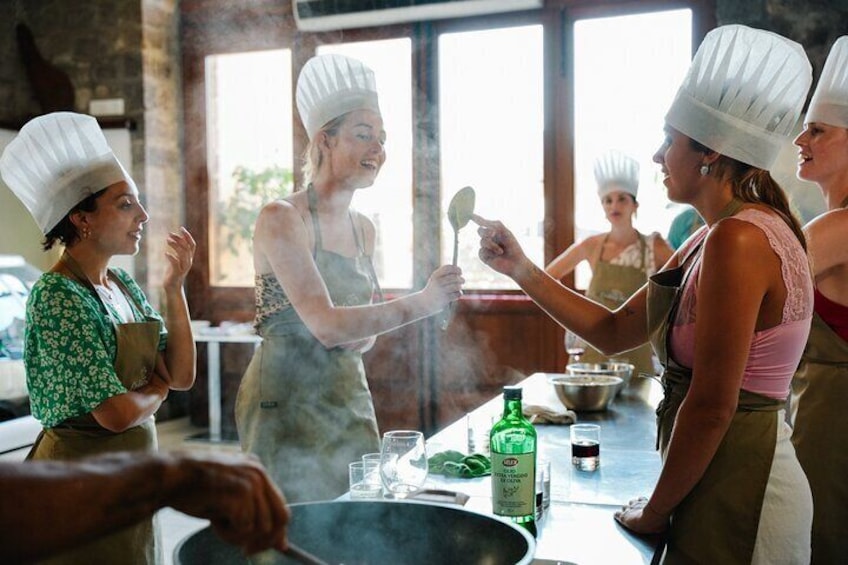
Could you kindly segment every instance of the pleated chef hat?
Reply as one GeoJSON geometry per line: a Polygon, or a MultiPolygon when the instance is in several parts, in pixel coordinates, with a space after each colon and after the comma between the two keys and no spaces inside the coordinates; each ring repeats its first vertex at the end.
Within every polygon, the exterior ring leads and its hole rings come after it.
{"type": "Polygon", "coordinates": [[[0,173],[4,181],[29,211],[45,235],[58,224],[71,209],[90,195],[122,180],[135,187],[134,182],[112,152],[95,118],[70,112],[57,112],[35,118],[26,123],[15,138],[8,145],[0,158],[0,173]]]}
{"type": "Polygon", "coordinates": [[[302,120],[310,140],[326,124],[333,119],[354,110],[367,109],[380,112],[374,72],[358,60],[337,54],[314,56],[305,64],[299,76],[296,91],[296,103],[302,120]]]}
{"type": "Polygon", "coordinates": [[[812,97],[806,117],[808,123],[817,122],[840,127],[848,127],[848,36],[843,36],[838,38],[831,49],[823,68],[817,87],[812,97]]]}
{"type": "Polygon", "coordinates": [[[594,173],[598,188],[598,195],[602,198],[607,194],[616,190],[622,190],[630,194],[635,198],[637,197],[639,181],[640,165],[635,159],[617,150],[609,150],[596,159],[594,166],[594,173]]]}
{"type": "Polygon", "coordinates": [[[665,119],[668,125],[717,152],[747,164],[767,170],[771,168],[798,118],[811,83],[811,66],[801,45],[774,33],[738,25],[727,25],[710,31],[699,48],[665,119]]]}

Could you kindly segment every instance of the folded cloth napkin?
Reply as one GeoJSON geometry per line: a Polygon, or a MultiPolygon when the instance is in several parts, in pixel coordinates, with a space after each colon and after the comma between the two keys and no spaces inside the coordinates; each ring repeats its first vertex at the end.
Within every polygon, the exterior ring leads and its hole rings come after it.
{"type": "Polygon", "coordinates": [[[429,472],[452,477],[465,478],[473,478],[487,476],[491,474],[491,462],[488,456],[477,453],[466,455],[458,451],[452,450],[448,450],[434,454],[428,458],[429,472]]]}
{"type": "Polygon", "coordinates": [[[551,424],[566,425],[575,423],[577,420],[576,412],[566,409],[557,409],[545,406],[526,404],[523,407],[523,415],[534,424],[551,424]]]}

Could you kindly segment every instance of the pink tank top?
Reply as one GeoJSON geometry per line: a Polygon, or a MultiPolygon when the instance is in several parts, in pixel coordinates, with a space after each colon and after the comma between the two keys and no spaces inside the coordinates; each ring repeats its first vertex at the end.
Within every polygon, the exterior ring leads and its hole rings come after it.
{"type": "MultiPolygon", "coordinates": [[[[746,221],[760,228],[766,235],[771,247],[780,259],[782,276],[787,293],[781,323],[776,326],[754,333],[742,381],[742,389],[773,398],[782,399],[788,396],[791,379],[797,367],[807,340],[811,324],[813,309],[813,286],[807,256],[794,234],[784,221],[775,215],[755,209],[747,209],[728,219],[746,221]]],[[[670,354],[682,366],[691,368],[694,363],[695,310],[698,278],[701,263],[698,257],[683,292],[680,305],[670,336],[670,354]]],[[[704,229],[689,244],[694,245],[706,238],[708,230],[704,229]]]]}

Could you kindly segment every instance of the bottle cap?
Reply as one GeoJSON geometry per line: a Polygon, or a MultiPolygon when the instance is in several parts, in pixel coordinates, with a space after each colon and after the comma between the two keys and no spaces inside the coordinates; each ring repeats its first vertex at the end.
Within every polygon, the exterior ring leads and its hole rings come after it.
{"type": "Polygon", "coordinates": [[[507,400],[522,400],[522,388],[518,386],[505,386],[503,390],[504,390],[504,398],[507,400]]]}

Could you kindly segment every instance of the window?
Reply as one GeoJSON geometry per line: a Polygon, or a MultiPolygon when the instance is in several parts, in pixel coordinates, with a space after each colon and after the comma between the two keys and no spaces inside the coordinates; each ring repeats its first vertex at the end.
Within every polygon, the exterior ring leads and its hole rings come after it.
{"type": "MultiPolygon", "coordinates": [[[[454,234],[446,216],[447,207],[454,194],[465,185],[472,186],[476,194],[475,212],[484,217],[503,220],[519,240],[528,256],[538,264],[542,262],[544,254],[544,236],[542,229],[544,214],[543,136],[544,116],[543,29],[541,24],[500,29],[442,34],[439,39],[439,81],[441,185],[441,203],[442,264],[451,261],[454,234]]],[[[479,241],[472,223],[460,231],[458,264],[463,268],[467,289],[514,289],[516,284],[481,263],[477,255],[479,241]]]]}
{"type": "MultiPolygon", "coordinates": [[[[673,217],[683,208],[668,201],[658,166],[652,162],[652,156],[663,140],[664,117],[688,68],[691,58],[692,32],[692,14],[689,9],[580,20],[574,24],[574,128],[575,150],[574,167],[575,189],[575,240],[610,230],[598,197],[592,166],[596,157],[609,149],[619,149],[640,162],[639,207],[634,227],[643,233],[658,232],[665,237],[673,217]]],[[[591,275],[585,261],[577,269],[575,283],[578,288],[586,288],[591,275]]]]}
{"type": "Polygon", "coordinates": [[[283,49],[231,54],[211,55],[205,58],[206,89],[207,171],[209,182],[209,249],[210,285],[215,286],[253,286],[253,271],[251,241],[256,216],[264,203],[287,194],[291,189],[293,163],[291,50],[283,49]]]}
{"type": "Polygon", "coordinates": [[[412,285],[413,244],[412,151],[412,94],[411,41],[406,38],[318,46],[317,54],[334,53],[343,54],[360,60],[373,69],[376,76],[380,107],[386,133],[386,161],[373,186],[356,191],[352,206],[372,219],[377,229],[377,239],[373,263],[382,287],[408,290],[412,285]]]}

